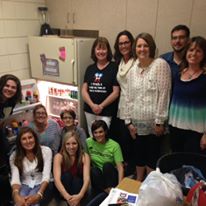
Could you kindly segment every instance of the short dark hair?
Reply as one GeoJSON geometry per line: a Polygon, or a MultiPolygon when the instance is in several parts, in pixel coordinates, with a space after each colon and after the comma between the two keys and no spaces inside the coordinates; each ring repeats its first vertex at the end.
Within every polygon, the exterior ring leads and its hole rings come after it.
{"type": "Polygon", "coordinates": [[[7,100],[9,105],[14,105],[19,102],[20,102],[22,98],[21,85],[19,78],[18,78],[15,76],[11,74],[6,74],[2,76],[1,75],[0,82],[0,101],[1,103],[4,99],[2,92],[3,87],[5,86],[8,80],[12,80],[16,83],[17,89],[16,94],[11,98],[7,100]]]}
{"type": "Polygon", "coordinates": [[[173,32],[181,30],[184,30],[187,38],[191,37],[190,36],[190,29],[185,25],[178,25],[174,27],[171,31],[171,38],[173,33],[173,32]]]}
{"type": "Polygon", "coordinates": [[[60,114],[61,119],[63,119],[64,115],[64,114],[69,113],[67,114],[71,115],[74,120],[76,119],[76,112],[75,114],[74,110],[70,109],[65,109],[67,110],[63,110],[60,114]]]}
{"type": "MultiPolygon", "coordinates": [[[[120,61],[122,57],[122,55],[119,50],[119,38],[124,35],[128,37],[128,38],[131,43],[131,45],[133,45],[134,39],[133,35],[129,32],[130,31],[125,30],[123,31],[122,31],[119,33],[118,34],[115,41],[114,48],[115,49],[114,56],[115,61],[119,64],[120,61]]],[[[134,56],[133,55],[132,50],[131,48],[130,57],[134,56]]]]}
{"type": "Polygon", "coordinates": [[[108,138],[107,134],[108,136],[108,130],[109,130],[107,125],[105,121],[103,120],[95,120],[92,125],[91,128],[92,134],[93,134],[95,130],[101,127],[102,127],[106,134],[106,140],[108,138]]]}
{"type": "Polygon", "coordinates": [[[111,48],[108,40],[106,39],[108,38],[103,37],[99,37],[94,41],[91,51],[91,57],[94,62],[97,62],[97,59],[95,53],[95,49],[97,45],[100,45],[100,47],[106,47],[108,51],[107,58],[108,61],[111,61],[113,57],[112,54],[111,48]]]}
{"type": "Polygon", "coordinates": [[[193,43],[196,45],[194,46],[197,46],[201,48],[203,52],[203,58],[201,62],[200,61],[200,66],[203,70],[206,65],[206,39],[204,37],[198,36],[194,36],[196,37],[192,37],[189,42],[189,43],[186,48],[185,51],[183,58],[183,60],[181,64],[181,70],[182,70],[188,67],[188,63],[186,58],[187,52],[193,43]]]}
{"type": "Polygon", "coordinates": [[[140,40],[140,38],[145,40],[149,47],[149,56],[150,58],[154,58],[155,56],[156,49],[156,45],[154,40],[152,36],[153,35],[151,35],[148,33],[140,33],[136,38],[133,45],[133,53],[135,58],[138,58],[136,54],[136,45],[139,38],[140,40]]]}

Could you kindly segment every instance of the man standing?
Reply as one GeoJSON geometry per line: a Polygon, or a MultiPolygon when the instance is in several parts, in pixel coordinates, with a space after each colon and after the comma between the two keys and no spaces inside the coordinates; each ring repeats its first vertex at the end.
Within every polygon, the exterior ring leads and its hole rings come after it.
{"type": "Polygon", "coordinates": [[[178,25],[174,27],[171,32],[171,45],[174,51],[166,53],[162,55],[161,54],[161,58],[165,59],[170,66],[172,74],[172,79],[174,79],[174,77],[179,71],[179,66],[182,60],[184,54],[184,50],[186,46],[188,43],[190,36],[190,32],[189,28],[185,25],[178,25]]]}

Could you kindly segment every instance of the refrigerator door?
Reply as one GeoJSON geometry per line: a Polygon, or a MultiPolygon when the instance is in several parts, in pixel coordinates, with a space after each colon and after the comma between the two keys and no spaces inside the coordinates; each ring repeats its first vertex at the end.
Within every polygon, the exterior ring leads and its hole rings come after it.
{"type": "Polygon", "coordinates": [[[29,38],[29,49],[31,68],[31,73],[33,78],[41,79],[45,80],[65,83],[72,84],[76,84],[75,78],[76,76],[76,70],[74,67],[75,50],[74,39],[72,38],[67,39],[54,36],[47,37],[45,36],[43,37],[33,36],[29,38]]]}

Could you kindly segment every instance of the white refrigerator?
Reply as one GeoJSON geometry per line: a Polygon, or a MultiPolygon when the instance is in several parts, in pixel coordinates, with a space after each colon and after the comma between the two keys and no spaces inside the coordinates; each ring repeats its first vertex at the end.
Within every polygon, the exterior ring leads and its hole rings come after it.
{"type": "Polygon", "coordinates": [[[85,128],[85,118],[83,112],[83,103],[81,95],[81,88],[83,81],[85,71],[88,65],[92,63],[91,57],[91,50],[93,43],[95,39],[91,38],[78,38],[80,37],[63,38],[55,36],[30,36],[29,39],[29,50],[31,69],[31,77],[37,79],[37,86],[38,88],[40,101],[46,106],[49,116],[58,120],[61,111],[70,108],[76,111],[78,121],[81,127],[85,128]]]}

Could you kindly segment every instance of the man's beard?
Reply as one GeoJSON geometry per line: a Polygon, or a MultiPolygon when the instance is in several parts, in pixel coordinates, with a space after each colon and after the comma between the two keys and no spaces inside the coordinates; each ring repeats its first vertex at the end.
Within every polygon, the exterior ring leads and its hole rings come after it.
{"type": "Polygon", "coordinates": [[[174,52],[178,53],[182,53],[185,49],[185,47],[179,48],[181,49],[176,49],[173,47],[174,52]]]}

